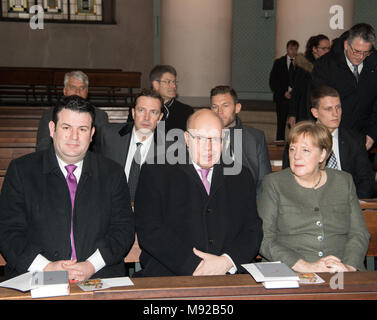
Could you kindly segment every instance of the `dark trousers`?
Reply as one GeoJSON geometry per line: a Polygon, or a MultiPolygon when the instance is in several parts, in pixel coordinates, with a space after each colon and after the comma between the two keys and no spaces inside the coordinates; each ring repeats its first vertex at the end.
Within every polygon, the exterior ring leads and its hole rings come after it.
{"type": "Polygon", "coordinates": [[[287,119],[289,105],[289,101],[287,100],[282,100],[284,101],[276,102],[277,126],[276,137],[276,140],[285,140],[285,131],[287,119]]]}

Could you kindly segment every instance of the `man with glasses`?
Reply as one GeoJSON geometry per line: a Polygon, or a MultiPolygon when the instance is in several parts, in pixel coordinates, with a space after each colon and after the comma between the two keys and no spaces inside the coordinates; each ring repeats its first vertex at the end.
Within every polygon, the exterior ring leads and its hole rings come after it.
{"type": "Polygon", "coordinates": [[[220,275],[241,271],[240,264],[250,262],[257,255],[262,237],[261,222],[256,209],[256,190],[252,175],[244,166],[238,175],[226,175],[225,166],[220,159],[222,151],[222,119],[210,109],[201,109],[193,114],[188,120],[185,135],[186,146],[183,146],[183,152],[188,149],[186,163],[153,165],[145,164],[141,171],[135,201],[135,215],[137,226],[136,230],[142,251],[140,258],[142,270],[135,276],[220,275]]]}
{"type": "MultiPolygon", "coordinates": [[[[166,132],[172,129],[177,129],[186,130],[186,122],[189,116],[194,112],[192,107],[177,100],[177,85],[178,87],[177,74],[175,68],[169,65],[157,65],[150,71],[149,78],[152,89],[159,93],[164,102],[163,117],[162,121],[165,121],[165,128],[166,132]]],[[[128,120],[132,120],[132,116],[130,113],[128,120]]]]}
{"type": "MultiPolygon", "coordinates": [[[[84,99],[87,99],[88,93],[89,80],[87,75],[81,71],[77,70],[78,71],[74,71],[66,73],[64,79],[64,88],[63,90],[64,96],[78,95],[84,99]]],[[[36,151],[47,150],[50,146],[52,144],[52,140],[50,136],[48,124],[52,119],[53,108],[48,108],[50,109],[45,110],[40,120],[38,128],[37,137],[36,151]]],[[[95,121],[95,126],[97,130],[102,126],[108,123],[108,116],[106,112],[98,108],[94,107],[96,116],[95,121]]],[[[96,150],[95,146],[97,134],[95,133],[90,149],[95,152],[96,150]]]]}
{"type": "Polygon", "coordinates": [[[369,24],[361,23],[354,26],[340,37],[334,41],[332,49],[329,53],[318,60],[312,72],[312,87],[316,88],[323,85],[331,86],[339,92],[342,103],[342,126],[353,129],[361,133],[365,136],[365,144],[368,151],[377,139],[377,57],[376,52],[373,46],[375,42],[376,38],[374,30],[369,24]]]}

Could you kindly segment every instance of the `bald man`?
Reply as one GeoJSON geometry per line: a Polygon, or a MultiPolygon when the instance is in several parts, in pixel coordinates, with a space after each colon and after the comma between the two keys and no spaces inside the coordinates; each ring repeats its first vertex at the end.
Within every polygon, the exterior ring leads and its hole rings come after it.
{"type": "Polygon", "coordinates": [[[258,216],[256,208],[256,194],[255,183],[249,170],[243,167],[238,175],[226,175],[225,166],[221,161],[223,123],[217,114],[207,108],[193,113],[188,120],[185,135],[185,143],[187,147],[186,162],[173,165],[167,164],[144,165],[141,171],[135,201],[135,214],[138,238],[142,249],[140,260],[142,268],[135,276],[219,275],[241,271],[240,264],[253,261],[258,252],[262,237],[261,221],[258,216]]]}

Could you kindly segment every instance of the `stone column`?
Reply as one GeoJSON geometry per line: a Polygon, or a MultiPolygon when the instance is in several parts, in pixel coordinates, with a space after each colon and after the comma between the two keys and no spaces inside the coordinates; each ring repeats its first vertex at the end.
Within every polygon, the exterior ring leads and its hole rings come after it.
{"type": "Polygon", "coordinates": [[[212,87],[221,84],[230,84],[231,78],[231,50],[232,28],[232,0],[161,0],[161,64],[170,64],[177,69],[179,83],[178,92],[182,100],[193,105],[207,106],[209,102],[209,92],[212,87]]]}

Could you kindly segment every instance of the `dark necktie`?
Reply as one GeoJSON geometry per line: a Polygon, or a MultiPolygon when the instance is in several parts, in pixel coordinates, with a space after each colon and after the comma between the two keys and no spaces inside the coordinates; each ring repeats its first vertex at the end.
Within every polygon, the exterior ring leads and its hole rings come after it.
{"type": "Polygon", "coordinates": [[[290,62],[288,70],[289,76],[289,86],[292,87],[293,87],[294,70],[294,65],[293,63],[294,59],[290,58],[290,62]]]}
{"type": "Polygon", "coordinates": [[[357,82],[358,82],[359,78],[358,66],[356,65],[352,65],[353,67],[353,73],[355,77],[357,82]]]}
{"type": "Polygon", "coordinates": [[[137,145],[137,146],[130,169],[128,183],[130,191],[131,201],[132,202],[134,202],[136,190],[140,172],[141,158],[141,151],[142,143],[139,142],[135,144],[137,145]]]}
{"type": "Polygon", "coordinates": [[[77,188],[77,181],[75,176],[73,173],[77,167],[77,166],[70,164],[72,165],[66,165],[65,168],[66,169],[68,173],[66,179],[70,193],[72,211],[71,216],[71,227],[70,234],[72,253],[72,260],[76,260],[76,253],[73,234],[73,219],[74,207],[75,195],[77,188]]]}

